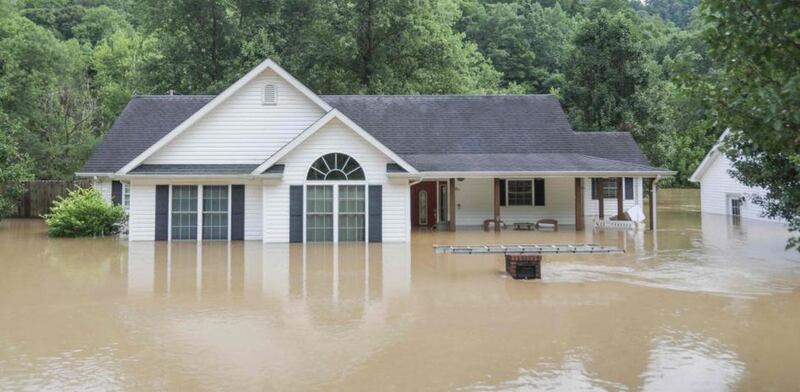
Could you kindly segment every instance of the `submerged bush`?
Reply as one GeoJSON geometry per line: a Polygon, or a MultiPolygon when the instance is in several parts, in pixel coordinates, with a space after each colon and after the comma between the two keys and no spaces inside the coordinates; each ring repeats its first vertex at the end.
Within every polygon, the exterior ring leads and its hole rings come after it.
{"type": "Polygon", "coordinates": [[[59,237],[74,237],[113,234],[119,230],[119,225],[125,217],[125,213],[123,207],[106,202],[99,191],[93,188],[81,188],[70,191],[67,197],[56,200],[51,208],[50,213],[43,216],[48,226],[49,235],[59,237]]]}

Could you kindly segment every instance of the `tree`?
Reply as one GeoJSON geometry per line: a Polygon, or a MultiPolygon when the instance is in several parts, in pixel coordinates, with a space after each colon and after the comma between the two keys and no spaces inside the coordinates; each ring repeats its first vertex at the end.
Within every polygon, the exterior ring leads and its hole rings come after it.
{"type": "Polygon", "coordinates": [[[481,53],[492,61],[495,68],[502,73],[503,86],[519,85],[526,92],[546,93],[561,87],[563,80],[563,69],[566,64],[572,45],[579,19],[571,17],[556,3],[554,7],[546,8],[537,3],[499,3],[493,4],[465,3],[464,10],[459,26],[469,39],[476,42],[481,53]]]}
{"type": "Polygon", "coordinates": [[[636,125],[635,111],[641,103],[641,93],[647,88],[650,81],[650,75],[647,68],[646,55],[639,35],[630,17],[623,13],[613,14],[602,8],[595,18],[584,23],[579,30],[575,39],[575,50],[566,73],[566,83],[563,96],[574,127],[581,129],[606,130],[634,130],[636,125]]]}
{"type": "Polygon", "coordinates": [[[60,41],[49,31],[20,16],[7,14],[0,18],[0,95],[0,107],[7,117],[7,121],[16,125],[11,130],[12,136],[21,152],[33,160],[37,178],[56,178],[71,177],[87,157],[97,137],[93,124],[97,107],[86,72],[84,51],[76,40],[60,41]]]}
{"type": "MultiPolygon", "coordinates": [[[[713,109],[718,123],[731,129],[731,135],[726,141],[726,154],[733,163],[733,175],[748,186],[760,187],[766,190],[766,196],[757,198],[755,202],[765,208],[766,216],[783,218],[788,221],[790,232],[800,232],[800,7],[792,0],[752,0],[733,2],[722,0],[706,0],[701,5],[702,14],[708,25],[704,33],[719,72],[716,82],[705,85],[707,103],[713,109]]],[[[794,236],[786,246],[800,249],[800,237],[794,236]]]]}
{"type": "Polygon", "coordinates": [[[11,125],[4,116],[0,116],[0,156],[0,219],[11,214],[15,211],[17,202],[24,192],[23,182],[33,180],[33,173],[31,167],[31,163],[27,156],[20,153],[14,141],[10,136],[8,129],[11,125]]]}

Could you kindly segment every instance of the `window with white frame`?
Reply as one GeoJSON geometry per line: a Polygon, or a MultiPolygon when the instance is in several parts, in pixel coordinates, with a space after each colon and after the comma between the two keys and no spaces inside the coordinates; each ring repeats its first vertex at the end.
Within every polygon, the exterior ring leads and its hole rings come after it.
{"type": "Polygon", "coordinates": [[[334,218],[333,203],[333,186],[329,185],[308,185],[306,189],[306,208],[307,214],[306,218],[307,222],[306,241],[311,242],[328,242],[333,241],[334,218]]]}
{"type": "Polygon", "coordinates": [[[338,188],[339,213],[338,220],[338,237],[339,241],[365,241],[365,225],[366,221],[365,216],[365,186],[361,185],[340,185],[338,188]]]}
{"type": "Polygon", "coordinates": [[[122,203],[123,207],[126,212],[129,212],[130,206],[130,187],[129,183],[122,182],[122,203]]]}
{"type": "Polygon", "coordinates": [[[507,180],[507,204],[510,206],[529,206],[533,204],[533,188],[531,180],[507,180]]]}
{"type": "Polygon", "coordinates": [[[221,186],[203,186],[202,193],[203,216],[202,225],[202,238],[205,240],[224,240],[228,238],[228,225],[229,185],[223,185],[221,186]]]}
{"type": "Polygon", "coordinates": [[[321,157],[314,162],[309,169],[307,176],[307,180],[325,180],[329,181],[360,180],[365,180],[364,172],[359,163],[354,159],[348,155],[339,153],[331,153],[321,157]]]}
{"type": "Polygon", "coordinates": [[[198,192],[198,187],[193,185],[172,185],[171,210],[171,239],[176,240],[190,240],[197,239],[197,234],[198,218],[197,214],[198,192]]]}

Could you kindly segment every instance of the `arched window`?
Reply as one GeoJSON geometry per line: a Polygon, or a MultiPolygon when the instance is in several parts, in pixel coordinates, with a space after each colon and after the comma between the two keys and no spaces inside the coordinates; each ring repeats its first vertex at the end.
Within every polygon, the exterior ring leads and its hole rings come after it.
{"type": "Polygon", "coordinates": [[[339,153],[331,153],[323,156],[316,160],[311,166],[308,172],[307,180],[364,180],[365,178],[363,170],[357,161],[348,155],[339,153]]]}

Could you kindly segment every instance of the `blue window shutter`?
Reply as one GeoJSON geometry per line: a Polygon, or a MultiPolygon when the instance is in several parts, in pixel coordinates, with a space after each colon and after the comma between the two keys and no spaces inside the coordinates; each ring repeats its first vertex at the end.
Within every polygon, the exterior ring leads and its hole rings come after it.
{"type": "Polygon", "coordinates": [[[155,240],[160,241],[168,240],[168,228],[169,220],[168,222],[169,204],[169,185],[156,185],[155,204],[155,240]]]}
{"type": "Polygon", "coordinates": [[[245,185],[231,185],[231,240],[244,240],[244,217],[245,199],[244,195],[245,185]]]}
{"type": "Polygon", "coordinates": [[[534,206],[545,206],[545,180],[541,178],[534,180],[534,206]]]}
{"type": "Polygon", "coordinates": [[[303,203],[304,191],[302,185],[294,185],[290,187],[289,216],[290,214],[289,241],[292,243],[303,243],[303,203]]]}
{"type": "Polygon", "coordinates": [[[627,200],[633,200],[634,198],[634,183],[633,178],[627,177],[625,178],[624,179],[624,194],[625,192],[624,199],[627,200]]]}
{"type": "Polygon", "coordinates": [[[368,189],[369,193],[369,228],[368,232],[369,242],[373,242],[377,243],[382,242],[382,185],[370,185],[368,189]]]}
{"type": "Polygon", "coordinates": [[[596,200],[598,199],[597,194],[597,185],[598,187],[597,180],[594,178],[592,178],[591,181],[591,198],[592,200],[596,200]]]}
{"type": "Polygon", "coordinates": [[[111,192],[111,200],[114,205],[120,205],[122,202],[122,185],[120,181],[112,181],[111,184],[112,187],[111,192]]]}

